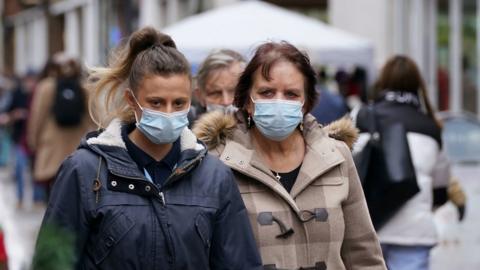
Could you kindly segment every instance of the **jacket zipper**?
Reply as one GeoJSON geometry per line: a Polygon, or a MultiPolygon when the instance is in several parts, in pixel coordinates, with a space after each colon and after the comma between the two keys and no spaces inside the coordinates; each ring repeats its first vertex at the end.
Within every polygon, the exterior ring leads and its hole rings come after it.
{"type": "MultiPolygon", "coordinates": [[[[200,155],[186,164],[186,165],[181,168],[177,168],[166,180],[164,185],[162,187],[158,187],[157,185],[153,183],[153,184],[158,191],[158,197],[156,198],[159,198],[162,205],[162,207],[166,207],[166,201],[165,196],[166,188],[179,178],[189,172],[190,167],[197,163],[199,161],[203,159],[204,155],[200,155]]],[[[127,176],[116,173],[109,171],[113,174],[119,177],[135,180],[139,180],[145,182],[147,182],[145,179],[136,177],[127,176]]],[[[151,183],[149,180],[148,182],[151,183]]]]}

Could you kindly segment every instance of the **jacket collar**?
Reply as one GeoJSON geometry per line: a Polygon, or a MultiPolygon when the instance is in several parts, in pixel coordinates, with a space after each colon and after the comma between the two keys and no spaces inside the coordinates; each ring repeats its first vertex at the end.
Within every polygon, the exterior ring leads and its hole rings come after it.
{"type": "MultiPolygon", "coordinates": [[[[306,115],[304,119],[304,128],[303,133],[306,143],[306,154],[296,182],[293,187],[290,194],[284,189],[280,182],[278,182],[273,174],[264,164],[260,159],[258,154],[252,144],[252,140],[244,122],[241,118],[237,118],[235,130],[226,131],[229,135],[224,138],[224,148],[220,158],[224,163],[233,169],[262,183],[279,195],[288,203],[295,212],[299,213],[299,209],[294,200],[308,185],[330,169],[346,160],[336,148],[333,141],[311,115],[306,115]]],[[[336,135],[344,133],[356,138],[356,131],[351,134],[342,127],[351,127],[351,121],[349,124],[343,123],[333,125],[329,131],[336,130],[336,135]]],[[[216,125],[210,122],[209,128],[214,129],[216,125]]],[[[216,134],[217,140],[225,135],[216,134]]],[[[199,133],[198,127],[193,129],[199,133]]],[[[204,138],[206,134],[200,133],[204,138]]],[[[200,120],[200,124],[207,124],[201,121],[200,120]]]]}
{"type": "Polygon", "coordinates": [[[327,171],[345,161],[345,159],[342,154],[338,151],[332,139],[328,135],[318,124],[315,118],[311,115],[306,115],[304,119],[304,128],[303,133],[306,144],[306,153],[297,179],[291,191],[291,196],[294,198],[298,196],[305,188],[327,171]]]}
{"type": "MultiPolygon", "coordinates": [[[[89,133],[82,142],[80,147],[90,149],[103,157],[106,161],[108,170],[113,174],[124,177],[137,179],[146,180],[145,176],[138,168],[136,164],[131,158],[126,149],[125,144],[121,136],[121,130],[123,123],[118,119],[114,119],[105,130],[89,133]]],[[[198,141],[195,135],[186,127],[182,132],[180,137],[181,153],[177,168],[172,176],[185,174],[194,168],[206,154],[206,147],[198,141]]]]}

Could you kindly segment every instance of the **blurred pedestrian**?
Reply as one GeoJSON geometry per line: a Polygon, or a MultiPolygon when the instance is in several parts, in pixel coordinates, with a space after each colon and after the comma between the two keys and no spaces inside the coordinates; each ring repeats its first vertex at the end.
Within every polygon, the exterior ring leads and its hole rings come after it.
{"type": "Polygon", "coordinates": [[[207,150],[187,127],[188,123],[187,116],[192,96],[190,67],[186,59],[177,49],[173,39],[149,27],[135,31],[110,67],[94,70],[91,88],[90,111],[95,122],[106,125],[106,129],[88,134],[77,151],[64,161],[56,180],[51,198],[38,239],[42,239],[43,231],[49,223],[60,226],[74,234],[75,240],[75,269],[261,269],[261,263],[246,212],[231,171],[216,158],[207,154],[207,150]]]}
{"type": "Polygon", "coordinates": [[[87,92],[83,86],[82,69],[78,61],[63,54],[57,54],[54,58],[55,64],[46,65],[45,72],[47,77],[39,82],[32,101],[30,117],[28,123],[27,138],[30,149],[35,152],[35,160],[33,174],[35,181],[46,184],[48,197],[51,185],[62,161],[77,148],[83,135],[94,127],[87,112],[86,106],[87,92]]]}
{"type": "MultiPolygon", "coordinates": [[[[379,228],[378,234],[388,268],[392,270],[421,270],[429,269],[429,257],[431,248],[438,242],[433,217],[433,208],[447,202],[447,185],[449,177],[449,167],[445,156],[442,151],[441,130],[441,125],[434,115],[432,107],[428,98],[425,84],[416,64],[409,57],[398,55],[388,60],[382,70],[379,77],[374,86],[374,108],[376,125],[381,129],[396,124],[402,124],[406,131],[409,149],[418,186],[420,191],[401,206],[385,224],[379,228]]],[[[369,108],[361,108],[356,118],[357,125],[362,133],[356,146],[358,150],[362,149],[370,137],[369,130],[369,108]]]]}
{"type": "Polygon", "coordinates": [[[194,91],[198,106],[192,108],[190,112],[191,118],[191,124],[202,114],[207,111],[219,110],[226,113],[233,113],[237,109],[232,105],[234,94],[234,90],[240,76],[245,66],[245,60],[240,54],[232,50],[227,49],[223,49],[212,52],[203,62],[200,66],[196,79],[196,87],[194,91]]]}
{"type": "Polygon", "coordinates": [[[30,70],[22,80],[16,79],[15,86],[12,95],[12,99],[7,110],[9,117],[9,126],[11,126],[12,133],[11,136],[14,147],[15,164],[14,167],[14,177],[17,189],[17,207],[22,207],[25,187],[27,183],[31,183],[30,178],[29,152],[26,142],[26,123],[29,112],[28,111],[30,97],[35,79],[35,74],[30,70]]]}
{"type": "Polygon", "coordinates": [[[0,75],[0,168],[8,165],[10,161],[11,139],[9,129],[10,116],[8,112],[8,109],[12,101],[12,90],[15,85],[9,77],[3,75],[0,75]]]}
{"type": "MultiPolygon", "coordinates": [[[[270,42],[260,46],[240,77],[235,92],[234,105],[240,110],[234,115],[223,115],[218,113],[206,114],[198,121],[194,129],[198,136],[208,144],[211,153],[220,156],[221,160],[234,170],[237,182],[248,211],[265,269],[385,269],[380,247],[368,213],[360,182],[358,178],[349,148],[346,143],[329,137],[309,112],[316,102],[315,73],[310,64],[309,57],[287,42],[276,43],[270,42]]],[[[350,121],[345,120],[330,129],[337,131],[331,136],[337,136],[351,143],[357,134],[350,121]]]]}
{"type": "Polygon", "coordinates": [[[323,125],[326,125],[348,114],[349,110],[348,106],[343,96],[332,92],[331,90],[327,88],[327,82],[326,84],[327,76],[325,70],[321,69],[319,73],[318,80],[318,84],[316,85],[316,89],[319,95],[318,101],[317,102],[312,110],[311,114],[316,118],[317,122],[323,125]]]}

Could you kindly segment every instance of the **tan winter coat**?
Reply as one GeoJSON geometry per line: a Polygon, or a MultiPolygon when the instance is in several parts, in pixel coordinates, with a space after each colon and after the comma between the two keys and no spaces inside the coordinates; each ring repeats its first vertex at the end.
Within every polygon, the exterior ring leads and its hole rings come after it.
{"type": "Polygon", "coordinates": [[[95,128],[87,112],[82,122],[79,126],[66,128],[57,126],[52,111],[53,102],[56,90],[56,81],[50,77],[40,82],[34,94],[32,102],[30,115],[27,132],[27,138],[29,146],[35,153],[35,159],[33,175],[35,180],[40,181],[46,181],[54,178],[61,163],[69,154],[73,153],[79,144],[81,139],[85,133],[95,128]]]}
{"type": "Polygon", "coordinates": [[[205,114],[196,124],[194,130],[198,138],[204,141],[211,150],[211,153],[216,155],[233,170],[243,199],[246,206],[257,243],[266,269],[339,269],[362,269],[366,270],[386,269],[377,237],[372,226],[362,190],[349,148],[356,139],[357,132],[349,120],[344,119],[323,129],[310,114],[305,116],[303,133],[306,144],[306,153],[297,179],[289,195],[252,147],[250,135],[241,116],[225,116],[220,113],[205,114]],[[330,137],[344,140],[344,142],[330,137]]]}

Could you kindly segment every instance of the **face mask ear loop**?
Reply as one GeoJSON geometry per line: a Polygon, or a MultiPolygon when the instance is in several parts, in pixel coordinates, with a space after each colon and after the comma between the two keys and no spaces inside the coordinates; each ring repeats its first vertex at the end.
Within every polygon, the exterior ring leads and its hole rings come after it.
{"type": "MultiPolygon", "coordinates": [[[[136,97],[131,89],[128,89],[128,90],[134,99],[136,103],[138,106],[142,111],[143,113],[143,108],[139,103],[136,97]]],[[[139,122],[138,117],[135,109],[134,110],[134,114],[137,125],[139,122]]]]}

